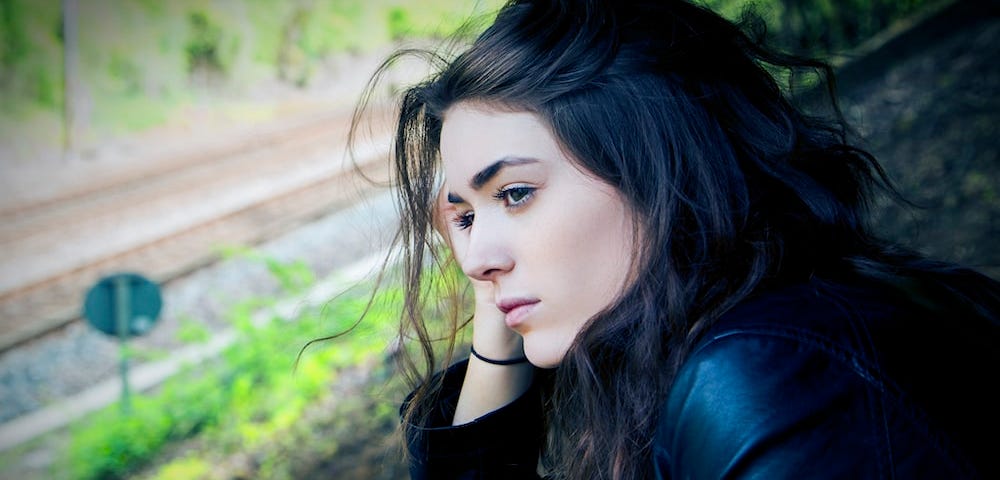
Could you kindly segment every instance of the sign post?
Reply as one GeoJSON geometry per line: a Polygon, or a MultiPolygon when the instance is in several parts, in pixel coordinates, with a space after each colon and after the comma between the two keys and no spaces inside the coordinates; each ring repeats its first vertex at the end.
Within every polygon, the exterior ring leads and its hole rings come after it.
{"type": "Polygon", "coordinates": [[[128,413],[131,407],[128,373],[129,350],[127,344],[129,337],[145,334],[152,328],[158,318],[162,305],[162,300],[159,287],[155,283],[136,273],[119,273],[102,278],[87,293],[84,306],[84,315],[92,326],[104,333],[118,338],[120,345],[120,373],[122,381],[121,407],[123,412],[128,413]]]}

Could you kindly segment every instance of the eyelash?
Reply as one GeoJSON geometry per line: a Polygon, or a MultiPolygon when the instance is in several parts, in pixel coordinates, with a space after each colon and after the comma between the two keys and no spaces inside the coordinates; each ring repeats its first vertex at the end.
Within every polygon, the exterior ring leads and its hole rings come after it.
{"type": "MultiPolygon", "coordinates": [[[[505,207],[510,210],[516,209],[522,207],[534,194],[536,188],[520,185],[514,185],[501,188],[495,193],[492,196],[495,200],[505,202],[505,207]],[[513,192],[522,193],[521,198],[515,201],[508,200],[513,192]]],[[[464,230],[472,226],[474,216],[474,212],[470,210],[456,216],[453,222],[459,230],[464,230]]]]}
{"type": "Polygon", "coordinates": [[[464,230],[471,227],[473,218],[474,215],[472,211],[467,211],[456,216],[453,222],[459,230],[464,230]]]}

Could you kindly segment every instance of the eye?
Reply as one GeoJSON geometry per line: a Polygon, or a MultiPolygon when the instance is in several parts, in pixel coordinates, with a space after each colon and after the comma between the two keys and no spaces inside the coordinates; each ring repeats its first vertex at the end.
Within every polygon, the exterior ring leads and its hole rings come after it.
{"type": "Polygon", "coordinates": [[[516,186],[505,187],[498,191],[494,196],[496,199],[504,202],[506,207],[511,208],[519,207],[529,200],[536,189],[534,187],[516,186]]]}
{"type": "Polygon", "coordinates": [[[474,212],[468,211],[463,213],[456,215],[453,221],[454,225],[460,230],[464,230],[472,226],[474,218],[474,212]]]}

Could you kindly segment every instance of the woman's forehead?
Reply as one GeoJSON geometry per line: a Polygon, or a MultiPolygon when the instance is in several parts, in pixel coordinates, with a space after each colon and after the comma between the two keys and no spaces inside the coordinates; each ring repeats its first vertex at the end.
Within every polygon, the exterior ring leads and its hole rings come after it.
{"type": "Polygon", "coordinates": [[[452,177],[456,176],[463,177],[463,181],[471,181],[476,173],[506,159],[518,165],[525,163],[515,159],[533,159],[536,164],[562,160],[564,156],[556,140],[538,117],[532,113],[491,110],[476,106],[459,105],[449,110],[442,127],[440,150],[446,176],[452,177]]]}

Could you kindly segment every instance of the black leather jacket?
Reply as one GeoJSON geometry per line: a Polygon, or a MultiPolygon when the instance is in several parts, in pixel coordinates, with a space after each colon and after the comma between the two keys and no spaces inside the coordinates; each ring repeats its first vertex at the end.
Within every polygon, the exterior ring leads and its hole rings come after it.
{"type": "MultiPolygon", "coordinates": [[[[954,311],[944,314],[913,305],[888,290],[813,283],[783,288],[746,301],[723,316],[701,338],[682,367],[663,406],[653,449],[655,478],[696,479],[735,478],[902,478],[1000,478],[999,462],[992,457],[1000,444],[1000,394],[996,393],[1000,360],[999,328],[954,311]]],[[[534,389],[507,406],[461,427],[448,427],[464,373],[464,362],[446,372],[446,397],[428,426],[409,428],[413,478],[534,478],[541,436],[541,407],[534,389]]]]}

